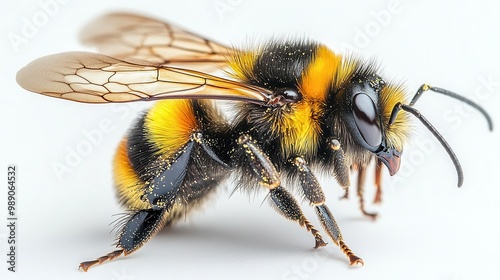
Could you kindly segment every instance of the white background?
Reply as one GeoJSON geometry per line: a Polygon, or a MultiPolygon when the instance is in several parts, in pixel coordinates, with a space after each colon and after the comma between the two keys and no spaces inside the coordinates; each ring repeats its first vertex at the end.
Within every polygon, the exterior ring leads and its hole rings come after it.
{"type": "MultiPolygon", "coordinates": [[[[111,160],[116,146],[143,105],[95,106],[68,102],[36,95],[21,89],[15,82],[15,72],[34,58],[53,53],[74,50],[91,50],[78,42],[78,33],[82,26],[97,16],[110,11],[132,11],[171,21],[221,42],[240,46],[249,41],[279,35],[305,36],[322,42],[335,49],[344,49],[349,45],[365,56],[377,58],[382,63],[384,76],[390,79],[405,81],[410,95],[424,82],[455,91],[480,102],[500,126],[500,85],[500,31],[499,5],[492,1],[447,1],[395,1],[396,9],[388,9],[392,0],[362,1],[281,1],[219,0],[195,1],[72,1],[58,6],[28,39],[22,32],[23,25],[44,11],[40,4],[48,1],[3,1],[1,9],[1,58],[0,147],[1,185],[6,185],[7,165],[12,163],[18,166],[18,260],[17,273],[8,273],[6,261],[7,227],[0,226],[0,279],[143,279],[154,277],[169,279],[373,279],[500,279],[500,186],[498,182],[500,133],[488,133],[484,119],[458,102],[442,96],[426,94],[417,106],[439,129],[457,153],[465,172],[464,186],[458,190],[453,165],[442,148],[418,122],[414,121],[415,133],[406,147],[400,172],[394,177],[385,176],[384,203],[380,206],[368,204],[367,209],[380,212],[379,220],[373,222],[361,216],[355,196],[346,201],[339,201],[342,192],[332,178],[321,178],[329,205],[340,225],[347,244],[366,261],[364,267],[352,268],[334,243],[317,251],[312,250],[313,238],[303,229],[279,216],[265,203],[260,207],[264,192],[251,197],[238,193],[229,198],[231,186],[222,187],[217,198],[201,212],[197,213],[175,227],[161,232],[136,253],[93,268],[87,274],[77,270],[79,262],[97,257],[112,250],[113,235],[109,233],[114,214],[122,212],[114,196],[112,185],[111,160]],[[88,140],[85,134],[98,129],[102,121],[111,123],[112,131],[107,131],[68,172],[58,177],[53,168],[54,163],[65,164],[69,152],[88,140]],[[8,39],[14,36],[23,36],[23,43],[15,47],[8,39]]],[[[6,225],[6,187],[2,187],[0,193],[1,216],[6,225]]],[[[319,225],[310,207],[303,203],[305,213],[315,225],[319,225]]],[[[367,187],[367,200],[372,201],[373,188],[370,183],[367,187]]]]}

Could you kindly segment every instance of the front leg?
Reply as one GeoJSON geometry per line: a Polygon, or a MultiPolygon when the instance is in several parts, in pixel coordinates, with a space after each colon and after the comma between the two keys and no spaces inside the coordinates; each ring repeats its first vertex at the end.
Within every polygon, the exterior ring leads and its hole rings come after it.
{"type": "Polygon", "coordinates": [[[357,193],[359,200],[359,206],[362,213],[366,216],[374,220],[377,218],[377,213],[375,213],[367,212],[365,208],[364,193],[364,189],[366,177],[366,173],[367,165],[362,164],[358,168],[357,189],[357,193]]]}
{"type": "Polygon", "coordinates": [[[328,146],[331,153],[332,162],[331,163],[333,167],[333,175],[337,181],[340,186],[344,189],[344,195],[339,199],[348,199],[349,195],[350,178],[349,174],[353,167],[348,166],[343,148],[341,146],[340,141],[335,137],[333,137],[328,140],[328,146]]]}
{"type": "MultiPolygon", "coordinates": [[[[332,154],[332,165],[334,170],[334,176],[339,184],[344,188],[344,194],[340,199],[347,199],[349,196],[349,189],[350,183],[349,176],[349,172],[354,170],[358,170],[357,190],[357,194],[359,199],[360,207],[361,212],[366,216],[374,220],[378,215],[374,213],[370,213],[365,210],[364,199],[364,187],[366,175],[366,165],[352,164],[349,168],[345,159],[345,155],[339,141],[335,138],[329,138],[328,143],[329,147],[332,154]]],[[[380,172],[377,171],[376,175],[377,195],[375,199],[376,201],[380,200],[381,191],[380,182],[380,172]]]]}
{"type": "Polygon", "coordinates": [[[382,175],[383,163],[379,160],[377,158],[376,162],[375,173],[375,180],[376,192],[375,197],[373,203],[377,204],[382,202],[382,182],[381,184],[382,179],[382,175]]]}
{"type": "Polygon", "coordinates": [[[302,157],[296,157],[293,163],[296,168],[297,175],[298,175],[300,184],[304,193],[305,198],[309,201],[311,205],[315,206],[315,211],[323,227],[335,244],[339,246],[342,251],[349,259],[351,265],[363,265],[364,263],[362,259],[354,254],[350,248],[345,244],[340,229],[328,207],[325,204],[325,196],[318,181],[302,157]]]}

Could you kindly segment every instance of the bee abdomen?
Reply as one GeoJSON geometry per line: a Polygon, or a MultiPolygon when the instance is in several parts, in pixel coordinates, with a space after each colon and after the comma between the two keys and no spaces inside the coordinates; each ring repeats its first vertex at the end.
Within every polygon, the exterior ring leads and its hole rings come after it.
{"type": "Polygon", "coordinates": [[[159,102],[141,117],[119,146],[114,160],[115,183],[120,200],[124,205],[136,209],[165,208],[171,208],[176,202],[181,200],[186,202],[193,201],[205,196],[205,187],[207,191],[216,185],[225,172],[220,173],[224,167],[225,163],[221,161],[210,147],[211,137],[203,134],[202,129],[203,117],[207,114],[203,108],[194,106],[197,101],[183,100],[167,100],[159,102]],[[178,195],[185,198],[178,200],[178,195]]]}
{"type": "Polygon", "coordinates": [[[145,183],[133,167],[127,152],[128,143],[128,139],[124,138],[119,145],[115,155],[113,164],[114,174],[114,183],[120,203],[130,208],[137,209],[148,209],[148,203],[141,201],[142,189],[145,183]]]}

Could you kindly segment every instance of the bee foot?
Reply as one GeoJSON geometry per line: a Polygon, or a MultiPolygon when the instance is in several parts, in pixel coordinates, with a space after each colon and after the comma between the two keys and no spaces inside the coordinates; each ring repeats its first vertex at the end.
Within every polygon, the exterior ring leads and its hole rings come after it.
{"type": "Polygon", "coordinates": [[[378,213],[374,213],[366,212],[363,208],[362,211],[363,215],[364,215],[374,221],[377,219],[378,215],[378,213]]]}
{"type": "Polygon", "coordinates": [[[319,237],[316,238],[316,242],[314,248],[314,249],[318,249],[318,248],[326,246],[329,243],[326,243],[321,237],[317,238],[319,237]]]}
{"type": "Polygon", "coordinates": [[[357,256],[353,254],[349,256],[350,265],[353,266],[362,266],[364,265],[364,261],[359,257],[357,257],[357,256]]]}

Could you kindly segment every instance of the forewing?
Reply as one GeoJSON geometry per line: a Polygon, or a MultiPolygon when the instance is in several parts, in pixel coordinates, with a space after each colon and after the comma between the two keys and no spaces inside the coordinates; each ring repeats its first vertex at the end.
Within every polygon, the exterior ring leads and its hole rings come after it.
{"type": "Polygon", "coordinates": [[[164,65],[188,65],[194,68],[206,66],[207,64],[226,65],[226,56],[234,50],[187,31],[174,25],[138,15],[123,13],[113,13],[98,18],[82,29],[81,38],[83,42],[97,47],[100,52],[118,58],[134,58],[164,65]]]}
{"type": "Polygon", "coordinates": [[[271,92],[261,88],[221,78],[196,71],[159,65],[145,61],[131,60],[124,61],[101,54],[82,52],[68,52],[42,57],[32,62],[17,73],[17,83],[27,90],[49,96],[85,103],[101,103],[116,102],[147,101],[162,99],[204,99],[239,100],[264,105],[268,103],[271,92]]]}

